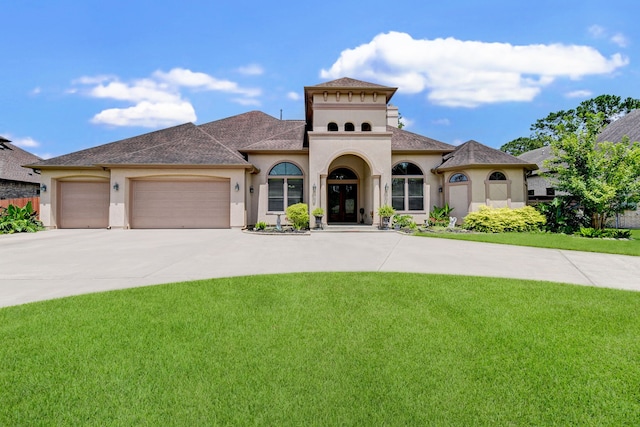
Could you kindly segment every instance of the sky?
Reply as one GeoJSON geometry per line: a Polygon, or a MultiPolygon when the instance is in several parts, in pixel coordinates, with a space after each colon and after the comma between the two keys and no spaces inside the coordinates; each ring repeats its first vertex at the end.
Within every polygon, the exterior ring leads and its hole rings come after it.
{"type": "Polygon", "coordinates": [[[604,94],[640,98],[640,27],[637,23],[640,2],[627,0],[610,3],[595,0],[535,1],[492,0],[476,1],[336,1],[306,2],[285,0],[277,2],[250,1],[84,0],[0,0],[0,135],[39,157],[48,158],[188,122],[201,124],[257,109],[282,119],[304,119],[304,87],[346,77],[399,88],[390,103],[399,107],[406,129],[455,146],[472,139],[496,148],[518,137],[529,136],[531,124],[550,113],[575,107],[582,101],[604,94]]]}

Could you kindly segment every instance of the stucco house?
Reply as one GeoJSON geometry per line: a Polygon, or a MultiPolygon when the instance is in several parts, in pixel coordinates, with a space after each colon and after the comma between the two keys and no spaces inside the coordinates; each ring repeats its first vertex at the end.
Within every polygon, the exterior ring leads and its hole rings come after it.
{"type": "Polygon", "coordinates": [[[38,195],[40,191],[40,176],[31,169],[25,169],[21,165],[40,161],[39,157],[28,152],[12,144],[10,140],[0,136],[0,199],[7,199],[33,197],[38,195]]]}
{"type": "Polygon", "coordinates": [[[244,227],[262,220],[273,225],[289,205],[300,202],[308,204],[310,211],[319,206],[326,212],[324,222],[329,224],[350,223],[378,225],[377,209],[382,205],[391,204],[398,212],[412,214],[418,223],[427,218],[430,208],[447,203],[455,208],[454,213],[459,219],[482,205],[521,207],[526,203],[525,173],[536,166],[471,140],[458,147],[398,128],[398,108],[389,104],[397,88],[344,78],[305,88],[305,120],[280,120],[257,110],[200,125],[188,123],[30,164],[41,173],[42,185],[40,216],[45,226],[52,228],[215,228],[244,227]]]}

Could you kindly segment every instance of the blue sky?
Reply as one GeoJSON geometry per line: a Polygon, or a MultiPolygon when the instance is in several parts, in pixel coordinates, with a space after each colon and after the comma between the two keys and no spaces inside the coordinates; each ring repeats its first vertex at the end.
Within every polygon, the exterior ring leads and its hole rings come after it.
{"type": "Polygon", "coordinates": [[[458,144],[473,139],[496,148],[518,136],[529,136],[529,125],[551,112],[575,107],[583,100],[603,94],[640,98],[640,31],[637,21],[640,5],[637,1],[491,1],[377,1],[270,2],[248,1],[222,2],[194,0],[30,1],[1,1],[0,134],[33,153],[47,158],[190,121],[200,124],[253,110],[288,119],[304,119],[303,88],[345,76],[400,88],[392,100],[406,120],[406,129],[447,143],[458,144]]]}

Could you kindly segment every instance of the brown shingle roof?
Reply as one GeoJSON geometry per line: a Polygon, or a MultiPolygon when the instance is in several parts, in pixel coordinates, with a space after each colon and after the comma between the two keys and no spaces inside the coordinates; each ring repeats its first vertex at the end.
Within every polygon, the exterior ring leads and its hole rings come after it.
{"type": "Polygon", "coordinates": [[[631,142],[640,141],[640,109],[637,109],[630,112],[621,118],[608,125],[598,136],[598,141],[621,142],[624,136],[628,136],[631,142]]]}
{"type": "Polygon", "coordinates": [[[39,183],[40,179],[39,175],[35,173],[30,169],[21,167],[24,165],[42,160],[37,156],[32,154],[10,143],[8,139],[0,136],[0,179],[21,182],[39,183]]]}
{"type": "Polygon", "coordinates": [[[319,88],[327,87],[336,88],[365,88],[392,89],[396,89],[385,86],[367,82],[350,78],[344,77],[338,79],[312,86],[310,87],[319,88]]]}
{"type": "Polygon", "coordinates": [[[72,153],[36,163],[32,166],[42,167],[55,166],[68,166],[89,167],[97,165],[165,165],[171,164],[186,165],[249,165],[240,154],[225,147],[208,134],[191,123],[181,125],[114,142],[96,147],[72,153]]]}
{"type": "Polygon", "coordinates": [[[449,152],[455,150],[455,146],[407,131],[398,128],[393,126],[387,126],[387,131],[392,133],[392,144],[391,142],[392,151],[426,151],[449,152]]]}
{"type": "Polygon", "coordinates": [[[459,146],[453,152],[443,156],[443,163],[434,169],[438,171],[485,166],[522,166],[530,170],[536,170],[537,166],[520,159],[509,154],[484,145],[474,140],[470,140],[459,146]]]}
{"type": "Polygon", "coordinates": [[[271,140],[280,135],[287,141],[284,145],[291,147],[291,149],[302,149],[303,137],[296,139],[299,135],[304,133],[305,122],[301,120],[280,120],[259,111],[252,111],[246,113],[215,121],[203,124],[198,126],[204,131],[215,138],[223,144],[232,149],[241,151],[260,142],[271,140]]]}
{"type": "Polygon", "coordinates": [[[553,157],[550,146],[544,146],[539,148],[523,153],[516,157],[520,158],[519,159],[532,164],[536,164],[539,169],[538,174],[541,173],[548,172],[548,168],[544,166],[544,161],[553,157]]]}

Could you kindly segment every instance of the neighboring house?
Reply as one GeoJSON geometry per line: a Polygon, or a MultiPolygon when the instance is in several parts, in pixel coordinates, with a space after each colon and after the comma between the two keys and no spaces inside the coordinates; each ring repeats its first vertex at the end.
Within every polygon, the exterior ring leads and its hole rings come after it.
{"type": "Polygon", "coordinates": [[[305,87],[306,120],[280,120],[258,111],[254,111],[200,125],[188,123],[34,163],[30,167],[40,170],[43,185],[48,189],[41,194],[40,218],[47,227],[70,228],[215,228],[244,227],[263,220],[273,225],[289,205],[300,202],[307,203],[310,211],[319,206],[326,212],[323,222],[378,224],[377,210],[381,205],[392,204],[399,213],[411,214],[419,223],[427,218],[430,208],[448,203],[456,209],[452,214],[460,218],[481,205],[521,207],[526,203],[525,172],[537,166],[473,141],[457,147],[398,128],[398,108],[388,104],[397,89],[347,78],[343,78],[318,85],[305,87]]]}
{"type": "Polygon", "coordinates": [[[40,176],[32,170],[23,168],[22,165],[37,162],[41,160],[38,156],[33,155],[10,143],[10,140],[0,136],[0,199],[4,199],[23,198],[37,196],[40,191],[40,176]]]}
{"type": "MultiPolygon", "coordinates": [[[[553,199],[556,193],[554,186],[553,179],[540,175],[549,171],[544,165],[544,161],[553,157],[549,146],[540,148],[521,154],[518,158],[529,163],[534,163],[538,165],[539,169],[528,173],[527,179],[529,202],[534,202],[547,201],[553,199]]],[[[621,118],[611,123],[602,130],[598,136],[598,141],[621,142],[625,136],[629,137],[631,142],[640,141],[640,109],[632,111],[621,118]]],[[[628,211],[618,216],[618,223],[619,227],[628,228],[640,228],[640,210],[628,211]]],[[[564,193],[557,192],[559,195],[564,193]]]]}

